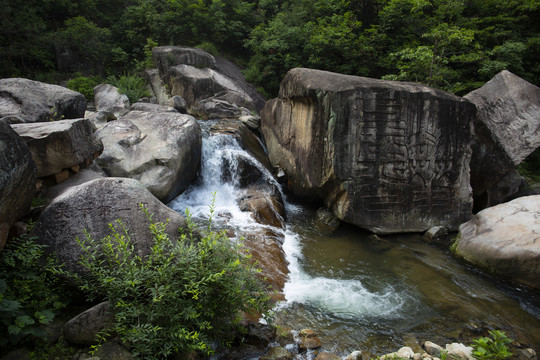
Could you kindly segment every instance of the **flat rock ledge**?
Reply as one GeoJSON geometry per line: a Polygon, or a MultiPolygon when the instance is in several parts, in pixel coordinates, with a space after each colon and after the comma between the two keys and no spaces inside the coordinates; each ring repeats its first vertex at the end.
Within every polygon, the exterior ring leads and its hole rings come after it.
{"type": "Polygon", "coordinates": [[[455,251],[457,255],[472,263],[493,273],[499,274],[537,289],[540,289],[540,230],[540,194],[521,198],[483,210],[471,220],[461,225],[455,251]]]}

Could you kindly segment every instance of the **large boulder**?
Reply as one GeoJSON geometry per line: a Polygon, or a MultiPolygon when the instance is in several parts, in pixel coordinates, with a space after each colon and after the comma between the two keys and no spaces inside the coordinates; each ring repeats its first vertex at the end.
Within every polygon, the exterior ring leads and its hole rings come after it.
{"type": "Polygon", "coordinates": [[[149,222],[145,215],[139,208],[139,204],[143,204],[153,216],[153,221],[158,222],[170,221],[167,226],[166,231],[172,241],[178,238],[178,227],[186,228],[185,219],[178,213],[167,207],[156,198],[138,180],[122,178],[102,178],[86,182],[80,185],[69,188],[52,200],[40,216],[31,234],[36,235],[39,242],[47,245],[48,251],[54,253],[60,262],[64,264],[66,270],[84,274],[84,269],[78,262],[83,252],[76,239],[85,239],[85,229],[96,241],[110,235],[109,224],[113,223],[120,218],[128,231],[135,246],[135,251],[141,256],[148,254],[153,244],[153,238],[148,228],[149,222]]]}
{"type": "Polygon", "coordinates": [[[120,93],[118,88],[109,84],[100,84],[93,88],[94,94],[94,99],[96,111],[108,111],[113,113],[116,115],[122,115],[128,112],[130,108],[130,103],[127,95],[120,93]]]}
{"type": "Polygon", "coordinates": [[[83,118],[86,108],[86,99],[82,94],[57,85],[53,85],[22,78],[5,78],[0,80],[0,118],[8,116],[15,116],[26,122],[44,122],[52,120],[83,118]]]}
{"type": "Polygon", "coordinates": [[[422,232],[438,224],[454,230],[471,216],[472,200],[469,176],[471,125],[475,110],[474,105],[454,95],[417,84],[386,81],[338,74],[316,70],[298,68],[290,71],[281,83],[279,97],[267,102],[261,114],[261,129],[273,165],[278,166],[287,173],[289,189],[298,196],[322,199],[327,207],[340,219],[377,233],[422,232]]]}
{"type": "Polygon", "coordinates": [[[18,219],[26,214],[30,207],[36,191],[36,175],[37,169],[27,146],[17,133],[7,124],[0,122],[0,250],[5,245],[11,225],[18,219]]]}
{"type": "Polygon", "coordinates": [[[156,113],[152,112],[131,111],[119,120],[109,122],[95,134],[102,140],[105,148],[97,162],[109,176],[134,178],[140,181],[157,197],[164,202],[168,202],[185,190],[196,176],[200,164],[201,150],[201,133],[199,125],[192,116],[177,113],[167,112],[156,113]]]}
{"type": "Polygon", "coordinates": [[[540,289],[540,228],[540,195],[533,195],[519,198],[507,203],[485,209],[478,213],[468,222],[461,224],[455,250],[457,255],[474,264],[489,271],[528,285],[540,289]]]}
{"type": "Polygon", "coordinates": [[[59,173],[65,169],[69,169],[75,166],[86,167],[96,158],[100,155],[103,150],[103,145],[101,141],[95,137],[93,124],[87,119],[77,119],[73,120],[62,120],[44,123],[36,123],[14,124],[12,126],[15,131],[24,139],[29,148],[33,158],[37,165],[37,177],[43,177],[59,173]]]}
{"type": "Polygon", "coordinates": [[[508,71],[504,70],[480,88],[466,95],[465,98],[475,104],[478,110],[475,122],[475,139],[471,163],[471,184],[474,194],[475,206],[479,211],[483,208],[495,205],[507,199],[500,199],[497,183],[513,170],[530,154],[540,146],[540,137],[537,132],[540,125],[540,88],[522,79],[508,71]]]}
{"type": "MultiPolygon", "coordinates": [[[[244,107],[253,111],[259,112],[264,105],[264,99],[251,84],[247,83],[240,69],[228,60],[220,57],[215,57],[201,49],[172,46],[163,46],[153,48],[153,56],[154,62],[164,83],[170,90],[172,95],[180,95],[186,100],[188,108],[192,108],[209,116],[224,117],[239,116],[238,111],[234,107],[244,107]],[[234,106],[224,106],[224,101],[234,106]],[[208,104],[205,99],[214,98],[208,104]],[[221,108],[215,111],[217,103],[221,108]]],[[[159,86],[151,86],[160,93],[159,86]]]]}

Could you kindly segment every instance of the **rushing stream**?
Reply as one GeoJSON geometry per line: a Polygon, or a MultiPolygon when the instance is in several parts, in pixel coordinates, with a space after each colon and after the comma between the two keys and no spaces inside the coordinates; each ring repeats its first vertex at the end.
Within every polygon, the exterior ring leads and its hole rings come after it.
{"type": "MultiPolygon", "coordinates": [[[[454,341],[465,342],[478,336],[480,329],[500,329],[519,342],[528,345],[540,353],[540,294],[496,281],[478,272],[457,260],[444,248],[424,242],[419,235],[374,236],[351,226],[343,225],[331,236],[319,230],[314,209],[286,201],[287,229],[276,229],[284,234],[283,246],[289,266],[289,280],[284,287],[285,301],[279,305],[275,322],[295,329],[310,328],[320,333],[324,349],[343,356],[358,349],[374,356],[397,350],[401,345],[412,346],[416,343],[428,340],[444,344],[454,341]]],[[[236,158],[240,156],[252,162],[268,177],[267,183],[276,184],[270,174],[237,144],[231,135],[209,135],[208,125],[204,125],[202,164],[198,182],[168,205],[183,213],[187,207],[195,220],[207,217],[213,193],[216,193],[215,205],[216,221],[234,229],[238,237],[258,227],[249,213],[240,210],[236,200],[243,191],[235,174],[236,158]]]]}

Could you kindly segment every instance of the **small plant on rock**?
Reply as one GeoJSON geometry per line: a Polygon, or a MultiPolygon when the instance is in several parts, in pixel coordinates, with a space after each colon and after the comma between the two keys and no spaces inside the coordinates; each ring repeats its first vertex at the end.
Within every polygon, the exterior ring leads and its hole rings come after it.
{"type": "Polygon", "coordinates": [[[473,355],[476,359],[481,360],[489,360],[493,359],[497,360],[506,359],[512,356],[510,349],[506,346],[513,341],[508,338],[503,331],[496,330],[494,331],[488,331],[492,338],[486,337],[482,337],[478,339],[474,340],[472,345],[473,349],[473,355]]]}
{"type": "Polygon", "coordinates": [[[209,354],[213,352],[214,343],[226,345],[232,340],[234,328],[240,325],[240,312],[263,313],[270,309],[271,304],[265,288],[256,276],[257,271],[249,261],[244,249],[229,239],[224,232],[213,232],[209,223],[199,240],[194,230],[195,226],[188,213],[187,218],[188,227],[179,239],[170,239],[165,230],[167,223],[155,222],[145,208],[141,206],[150,222],[149,228],[154,240],[149,254],[143,257],[136,252],[128,231],[120,220],[110,225],[111,235],[97,241],[88,234],[79,244],[85,252],[80,263],[89,271],[89,275],[79,277],[81,287],[94,299],[104,300],[103,296],[114,305],[115,319],[113,330],[121,340],[131,344],[133,355],[145,359],[164,359],[174,353],[193,350],[209,354]]]}
{"type": "Polygon", "coordinates": [[[137,102],[140,98],[150,96],[146,87],[145,80],[139,76],[135,75],[130,75],[126,74],[117,78],[113,76],[108,78],[107,81],[110,84],[117,87],[119,92],[127,96],[131,104],[137,102]]]}

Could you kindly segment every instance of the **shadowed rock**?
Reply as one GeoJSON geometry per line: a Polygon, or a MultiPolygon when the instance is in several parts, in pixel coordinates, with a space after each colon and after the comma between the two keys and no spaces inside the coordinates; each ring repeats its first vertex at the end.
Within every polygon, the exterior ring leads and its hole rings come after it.
{"type": "MultiPolygon", "coordinates": [[[[501,72],[479,89],[467,94],[464,98],[475,104],[478,110],[475,122],[475,139],[471,163],[471,185],[473,189],[475,201],[475,207],[479,210],[508,200],[512,194],[502,199],[500,187],[507,188],[505,184],[497,186],[500,181],[508,182],[508,174],[512,171],[530,154],[540,146],[540,138],[538,134],[540,127],[540,88],[505,70],[501,72]]],[[[520,179],[516,179],[511,186],[516,189],[514,193],[519,191],[520,179]]]]}
{"type": "Polygon", "coordinates": [[[26,214],[30,207],[36,191],[36,178],[37,168],[28,148],[23,139],[12,129],[10,125],[0,122],[0,250],[5,245],[11,225],[18,219],[26,214]]]}

